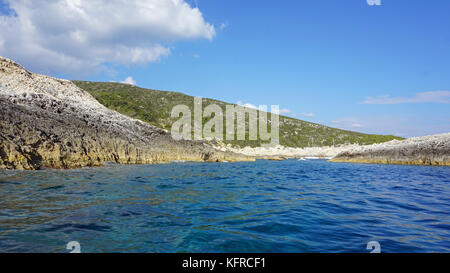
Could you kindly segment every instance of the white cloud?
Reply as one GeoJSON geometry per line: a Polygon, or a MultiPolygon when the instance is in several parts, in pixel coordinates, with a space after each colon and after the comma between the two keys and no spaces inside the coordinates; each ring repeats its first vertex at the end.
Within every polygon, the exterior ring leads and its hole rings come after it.
{"type": "Polygon", "coordinates": [[[55,72],[73,74],[102,69],[105,63],[112,63],[128,65],[145,64],[156,61],[170,54],[170,44],[179,40],[200,39],[212,40],[216,34],[214,26],[204,20],[203,16],[198,8],[193,8],[183,0],[43,0],[39,1],[17,0],[5,0],[15,13],[11,15],[0,15],[0,55],[14,59],[38,72],[55,72]]]}
{"type": "Polygon", "coordinates": [[[292,111],[289,109],[284,108],[279,110],[279,114],[284,114],[285,115],[292,114],[292,111]]]}
{"type": "Polygon", "coordinates": [[[200,56],[199,54],[193,54],[193,57],[197,59],[201,57],[200,56]]]}
{"type": "Polygon", "coordinates": [[[450,104],[450,91],[432,91],[430,92],[425,92],[417,93],[412,97],[392,97],[388,95],[384,96],[374,97],[367,97],[363,104],[391,104],[414,103],[441,103],[450,104]]]}
{"type": "Polygon", "coordinates": [[[228,24],[224,23],[222,23],[219,28],[220,30],[224,30],[227,26],[228,28],[228,24]]]}
{"type": "Polygon", "coordinates": [[[351,117],[340,118],[332,121],[331,126],[343,129],[373,134],[379,134],[394,135],[404,137],[424,136],[425,135],[438,134],[450,132],[450,119],[445,116],[437,116],[430,119],[430,117],[423,117],[411,115],[399,116],[390,116],[387,115],[383,116],[373,116],[351,117]]]}
{"type": "Polygon", "coordinates": [[[258,107],[257,108],[254,104],[246,103],[241,102],[243,101],[239,101],[238,100],[237,105],[249,108],[257,109],[258,107]]]}
{"type": "Polygon", "coordinates": [[[128,77],[123,81],[121,83],[127,84],[131,85],[136,86],[137,82],[136,84],[136,81],[130,76],[128,77]]]}
{"type": "Polygon", "coordinates": [[[316,115],[312,113],[301,113],[301,116],[306,117],[313,117],[316,115]]]}
{"type": "Polygon", "coordinates": [[[363,123],[357,118],[354,118],[351,117],[347,118],[343,118],[337,119],[332,121],[333,126],[335,126],[339,128],[344,129],[352,130],[356,128],[360,128],[365,127],[361,124],[363,123]]]}

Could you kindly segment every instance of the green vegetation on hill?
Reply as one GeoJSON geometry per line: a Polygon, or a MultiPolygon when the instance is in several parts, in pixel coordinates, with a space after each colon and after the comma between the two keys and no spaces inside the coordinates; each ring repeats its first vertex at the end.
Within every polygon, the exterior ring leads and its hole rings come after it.
{"type": "MultiPolygon", "coordinates": [[[[193,114],[194,98],[191,96],[177,92],[171,92],[145,89],[130,85],[110,82],[95,82],[73,81],[77,86],[88,92],[102,104],[109,108],[117,111],[132,118],[136,118],[163,129],[170,130],[172,125],[177,120],[171,118],[171,111],[174,106],[182,104],[188,106],[193,114]]],[[[402,138],[389,135],[377,135],[367,134],[337,129],[280,115],[280,144],[285,146],[294,147],[325,146],[354,143],[361,144],[368,144],[379,143],[402,138]]],[[[238,141],[225,141],[223,142],[241,146],[259,146],[262,141],[238,141]]],[[[225,113],[225,106],[231,104],[211,99],[203,99],[203,107],[213,104],[219,105],[225,113]]],[[[209,120],[204,118],[203,123],[209,120]]]]}

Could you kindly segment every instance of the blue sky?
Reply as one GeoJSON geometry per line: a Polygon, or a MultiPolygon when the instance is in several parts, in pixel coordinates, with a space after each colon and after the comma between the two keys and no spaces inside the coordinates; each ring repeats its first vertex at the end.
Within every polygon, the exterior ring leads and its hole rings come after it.
{"type": "MultiPolygon", "coordinates": [[[[450,1],[444,0],[423,1],[415,0],[382,0],[382,6],[369,6],[365,0],[279,1],[198,0],[187,2],[194,13],[193,29],[197,31],[183,30],[191,35],[175,32],[169,37],[132,28],[111,40],[113,44],[122,39],[137,39],[150,34],[151,39],[139,41],[139,45],[145,42],[157,43],[163,46],[156,57],[149,54],[146,62],[128,62],[118,58],[110,62],[99,60],[100,65],[89,63],[91,69],[66,71],[51,63],[47,57],[43,62],[29,54],[20,54],[0,44],[0,55],[13,58],[35,71],[65,78],[98,81],[122,81],[129,76],[141,87],[182,92],[192,95],[218,99],[235,103],[239,101],[256,105],[277,104],[293,117],[341,128],[364,132],[413,136],[450,132],[450,1]],[[201,13],[201,18],[194,12],[196,6],[201,13]]],[[[21,16],[20,10],[25,7],[18,5],[14,11],[13,4],[0,0],[2,17],[21,16]]],[[[63,31],[48,23],[39,25],[46,31],[63,31]]],[[[9,34],[0,32],[0,41],[15,38],[9,34]]],[[[74,56],[82,59],[85,52],[73,48],[74,56]]],[[[52,46],[51,50],[63,52],[65,46],[62,42],[59,48],[52,46]]],[[[103,47],[109,46],[105,41],[100,41],[103,47]]]]}

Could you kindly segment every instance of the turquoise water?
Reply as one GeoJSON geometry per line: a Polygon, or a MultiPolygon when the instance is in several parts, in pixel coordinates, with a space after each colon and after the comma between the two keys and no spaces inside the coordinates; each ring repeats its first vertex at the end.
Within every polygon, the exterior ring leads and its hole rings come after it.
{"type": "Polygon", "coordinates": [[[401,166],[331,163],[320,160],[303,161],[291,160],[278,162],[261,160],[247,163],[176,163],[164,165],[138,166],[110,165],[105,167],[63,171],[47,170],[34,172],[20,171],[0,171],[0,252],[68,252],[65,245],[71,241],[79,241],[83,252],[368,252],[365,247],[369,241],[379,241],[382,252],[450,252],[450,167],[401,166]]]}

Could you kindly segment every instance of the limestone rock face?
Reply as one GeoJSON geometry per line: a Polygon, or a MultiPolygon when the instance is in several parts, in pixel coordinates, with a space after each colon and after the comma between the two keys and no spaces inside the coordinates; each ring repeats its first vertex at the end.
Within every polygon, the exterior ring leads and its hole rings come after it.
{"type": "Polygon", "coordinates": [[[13,61],[0,57],[0,169],[28,169],[32,170],[44,168],[75,168],[87,166],[100,166],[107,162],[113,162],[125,164],[142,164],[163,163],[176,160],[195,161],[240,161],[255,160],[250,157],[230,152],[223,152],[197,141],[174,141],[169,132],[135,119],[130,118],[108,109],[95,100],[92,96],[69,81],[56,79],[32,73],[13,61]]]}
{"type": "Polygon", "coordinates": [[[356,147],[348,150],[341,153],[331,160],[335,162],[375,163],[388,164],[400,164],[450,166],[450,133],[435,135],[407,139],[402,141],[394,140],[389,142],[378,144],[356,147]]]}

